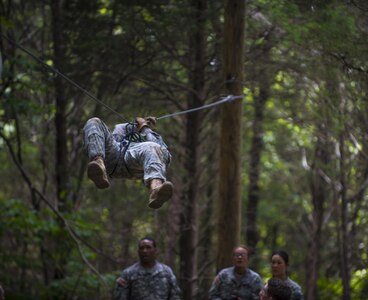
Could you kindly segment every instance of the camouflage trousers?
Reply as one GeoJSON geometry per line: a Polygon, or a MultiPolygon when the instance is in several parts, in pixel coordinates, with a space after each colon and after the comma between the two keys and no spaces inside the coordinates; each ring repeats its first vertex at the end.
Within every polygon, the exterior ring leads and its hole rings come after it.
{"type": "Polygon", "coordinates": [[[145,184],[148,186],[150,180],[155,179],[161,179],[166,181],[166,175],[167,167],[170,161],[171,156],[168,150],[160,144],[152,141],[138,142],[131,142],[126,149],[122,143],[115,140],[113,135],[105,123],[98,118],[91,118],[86,123],[84,127],[84,143],[89,159],[99,156],[103,157],[108,175],[112,178],[120,178],[143,179],[145,184]]]}

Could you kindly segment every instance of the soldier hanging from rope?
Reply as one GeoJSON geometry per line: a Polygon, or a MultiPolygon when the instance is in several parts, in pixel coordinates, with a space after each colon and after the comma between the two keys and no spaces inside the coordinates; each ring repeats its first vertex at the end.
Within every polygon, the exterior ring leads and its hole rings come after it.
{"type": "Polygon", "coordinates": [[[173,189],[172,183],[166,180],[166,171],[171,159],[171,155],[161,136],[155,131],[156,117],[148,117],[144,118],[138,117],[132,122],[117,124],[112,133],[104,122],[98,118],[95,117],[88,120],[84,127],[84,141],[87,153],[90,160],[87,167],[87,175],[95,184],[97,188],[104,189],[110,186],[109,178],[143,179],[144,184],[150,189],[150,193],[148,205],[150,208],[157,209],[172,197],[173,189]]]}

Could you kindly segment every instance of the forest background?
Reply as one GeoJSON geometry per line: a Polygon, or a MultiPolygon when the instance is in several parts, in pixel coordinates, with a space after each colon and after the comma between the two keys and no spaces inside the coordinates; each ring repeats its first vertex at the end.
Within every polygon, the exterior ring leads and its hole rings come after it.
{"type": "MultiPolygon", "coordinates": [[[[157,212],[147,208],[148,192],[139,181],[114,180],[108,190],[98,191],[85,175],[87,157],[83,148],[82,129],[88,118],[98,116],[110,126],[140,116],[153,115],[157,117],[212,103],[227,96],[225,85],[237,79],[223,77],[223,49],[237,46],[224,43],[224,11],[227,1],[211,0],[0,0],[0,47],[3,65],[0,83],[0,281],[6,292],[7,299],[109,299],[116,278],[121,270],[137,260],[137,240],[146,235],[152,235],[158,242],[160,260],[173,268],[183,292],[183,300],[207,299],[207,291],[220,266],[216,261],[220,254],[231,257],[231,253],[218,253],[222,241],[218,229],[232,224],[232,217],[220,223],[220,201],[231,203],[234,199],[219,199],[218,188],[225,179],[220,177],[221,121],[222,115],[220,106],[178,116],[158,119],[157,128],[169,146],[173,157],[168,176],[175,186],[174,198],[157,212]],[[96,97],[92,97],[40,62],[56,69],[96,97]],[[41,62],[24,51],[22,47],[34,54],[41,62]]],[[[239,242],[247,244],[254,250],[250,266],[265,280],[270,277],[270,253],[277,248],[283,248],[290,253],[290,277],[301,284],[307,300],[365,299],[368,292],[368,215],[367,196],[368,174],[368,5],[366,1],[247,0],[245,4],[244,77],[241,82],[244,98],[241,102],[241,122],[237,125],[228,123],[227,132],[241,129],[241,160],[234,162],[241,167],[241,201],[239,242]]]]}

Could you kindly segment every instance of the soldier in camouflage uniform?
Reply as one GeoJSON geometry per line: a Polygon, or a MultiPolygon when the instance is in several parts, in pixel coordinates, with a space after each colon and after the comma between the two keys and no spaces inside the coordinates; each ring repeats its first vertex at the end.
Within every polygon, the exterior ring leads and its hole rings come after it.
{"type": "Polygon", "coordinates": [[[233,262],[234,266],[221,270],[215,278],[209,290],[209,299],[214,300],[259,300],[259,294],[263,286],[263,284],[260,275],[248,268],[249,258],[249,249],[245,246],[242,245],[235,248],[233,252],[233,262]]]}
{"type": "Polygon", "coordinates": [[[156,244],[154,240],[148,236],[139,241],[138,248],[138,253],[140,261],[123,270],[120,276],[117,280],[117,284],[113,293],[113,300],[181,300],[181,291],[177,284],[176,278],[170,267],[161,263],[156,260],[156,244]]]}
{"type": "Polygon", "coordinates": [[[289,262],[289,256],[287,252],[283,250],[277,250],[272,253],[271,258],[271,263],[272,277],[274,278],[278,278],[285,281],[290,287],[292,292],[291,299],[292,300],[303,300],[304,296],[301,288],[298,283],[297,283],[289,278],[287,274],[287,270],[289,262]]]}
{"type": "Polygon", "coordinates": [[[94,182],[97,188],[104,189],[110,186],[109,178],[117,178],[142,179],[147,187],[151,189],[148,206],[154,209],[160,208],[162,204],[171,198],[173,191],[173,187],[172,183],[166,180],[166,171],[171,159],[171,155],[167,146],[160,135],[155,130],[156,119],[154,117],[136,118],[135,123],[129,123],[117,124],[112,133],[103,121],[96,117],[88,120],[84,127],[84,142],[88,156],[90,160],[87,167],[87,172],[88,178],[94,182]]]}

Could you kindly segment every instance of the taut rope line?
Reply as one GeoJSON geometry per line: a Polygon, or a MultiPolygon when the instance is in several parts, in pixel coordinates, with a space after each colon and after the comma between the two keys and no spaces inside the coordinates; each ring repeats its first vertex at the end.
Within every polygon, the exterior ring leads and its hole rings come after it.
{"type": "MultiPolygon", "coordinates": [[[[75,87],[80,90],[92,99],[111,111],[123,119],[124,121],[129,122],[127,119],[118,112],[107,105],[102,101],[97,98],[85,89],[55,68],[49,65],[43,61],[21,45],[2,34],[0,34],[4,38],[9,42],[17,47],[23,51],[34,59],[39,63],[48,69],[60,76],[71,84],[75,87]]],[[[224,98],[218,101],[208,104],[195,108],[170,114],[165,115],[157,118],[157,120],[180,115],[212,107],[228,102],[230,102],[236,99],[241,99],[244,97],[239,95],[237,96],[229,95],[224,98]]]]}
{"type": "Polygon", "coordinates": [[[223,99],[219,100],[220,101],[215,102],[195,108],[182,111],[175,113],[170,114],[162,116],[157,118],[157,120],[166,118],[179,115],[188,113],[208,108],[222,104],[228,102],[230,102],[236,99],[241,99],[244,97],[242,96],[237,96],[229,95],[223,99]]]}
{"type": "Polygon", "coordinates": [[[39,63],[41,64],[48,69],[60,76],[74,86],[80,90],[88,96],[114,113],[123,119],[123,120],[128,121],[127,119],[118,112],[113,109],[97,98],[85,89],[72,80],[68,77],[53,67],[49,65],[36,56],[28,50],[16,42],[1,34],[6,40],[16,46],[23,51],[33,58],[39,63]]]}

